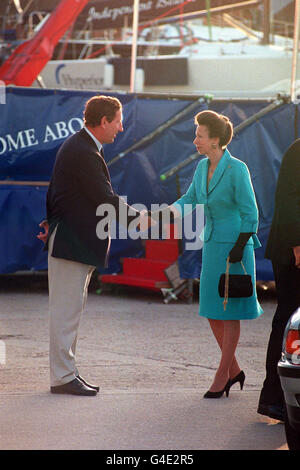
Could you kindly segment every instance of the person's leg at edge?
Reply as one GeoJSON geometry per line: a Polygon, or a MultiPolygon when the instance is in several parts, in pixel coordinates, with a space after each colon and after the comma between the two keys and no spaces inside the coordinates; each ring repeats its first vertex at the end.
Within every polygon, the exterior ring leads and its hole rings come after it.
{"type": "Polygon", "coordinates": [[[294,266],[279,266],[274,263],[273,268],[275,280],[277,297],[277,308],[272,321],[272,328],[268,344],[266,359],[266,375],[260,395],[259,401],[259,405],[270,405],[283,406],[284,402],[283,392],[281,388],[280,379],[277,370],[277,365],[281,355],[283,337],[286,325],[290,317],[300,305],[300,271],[294,266]]]}

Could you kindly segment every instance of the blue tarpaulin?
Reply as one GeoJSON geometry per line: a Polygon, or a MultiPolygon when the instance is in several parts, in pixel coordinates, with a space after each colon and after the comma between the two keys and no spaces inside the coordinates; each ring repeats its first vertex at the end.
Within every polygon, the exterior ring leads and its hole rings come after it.
{"type": "MultiPolygon", "coordinates": [[[[47,188],[40,182],[49,182],[57,150],[64,140],[83,125],[83,112],[85,101],[96,93],[91,92],[46,90],[26,88],[9,87],[6,94],[6,104],[0,104],[0,238],[0,273],[11,273],[22,270],[47,270],[47,255],[43,250],[43,244],[35,237],[39,231],[38,223],[45,217],[45,203],[47,188]],[[35,181],[35,185],[23,183],[35,181]],[[23,185],[11,184],[18,182],[23,185]]],[[[268,100],[216,100],[199,102],[198,106],[186,114],[174,124],[112,164],[114,158],[192,104],[192,98],[149,97],[142,95],[113,93],[123,103],[123,116],[124,132],[119,134],[114,143],[103,147],[108,164],[115,192],[126,197],[129,204],[141,203],[149,208],[154,203],[171,203],[177,199],[179,193],[184,193],[190,184],[198,159],[193,161],[179,171],[179,180],[174,176],[162,182],[160,176],[196,152],[193,142],[195,132],[194,115],[199,111],[209,108],[227,115],[236,126],[270,104],[268,100]]],[[[229,147],[231,153],[247,163],[252,178],[260,213],[259,237],[263,247],[256,250],[257,264],[257,279],[264,280],[273,279],[271,263],[264,259],[264,251],[272,217],[276,182],[282,156],[297,135],[299,130],[296,118],[297,105],[292,103],[283,104],[247,126],[236,135],[229,147]]],[[[121,269],[120,258],[127,256],[143,256],[143,246],[141,240],[113,240],[109,267],[107,272],[117,272],[121,269]]],[[[198,278],[201,265],[201,249],[190,251],[184,250],[180,258],[180,271],[183,278],[198,278]]]]}

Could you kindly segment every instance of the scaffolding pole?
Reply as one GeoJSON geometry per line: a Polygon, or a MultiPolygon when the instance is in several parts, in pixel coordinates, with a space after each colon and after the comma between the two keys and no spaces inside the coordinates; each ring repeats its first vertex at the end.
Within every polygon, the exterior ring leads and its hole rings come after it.
{"type": "Polygon", "coordinates": [[[138,35],[139,13],[139,0],[134,0],[133,22],[132,28],[133,32],[132,37],[132,46],[131,63],[130,84],[130,92],[133,93],[135,92],[136,82],[136,67],[137,45],[138,35]]]}
{"type": "Polygon", "coordinates": [[[296,86],[297,64],[298,59],[299,39],[299,28],[300,6],[300,0],[295,0],[295,8],[294,31],[294,39],[293,52],[292,63],[291,86],[291,99],[292,103],[295,100],[296,96],[296,86]]]}

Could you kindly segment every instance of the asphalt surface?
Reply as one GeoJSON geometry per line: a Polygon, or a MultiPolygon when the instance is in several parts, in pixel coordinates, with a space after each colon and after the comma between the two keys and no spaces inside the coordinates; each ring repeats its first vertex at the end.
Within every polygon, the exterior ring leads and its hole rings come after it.
{"type": "Polygon", "coordinates": [[[283,424],[255,413],[263,380],[266,349],[276,302],[273,293],[260,291],[261,303],[265,313],[259,319],[243,321],[237,355],[241,368],[246,372],[246,381],[242,392],[237,383],[231,390],[229,396],[214,400],[203,399],[203,395],[212,382],[220,356],[220,352],[211,334],[207,320],[198,316],[198,298],[191,305],[180,301],[164,304],[160,294],[123,288],[118,292],[105,291],[98,295],[96,278],[92,282],[86,308],[81,322],[77,353],[77,362],[81,375],[92,383],[100,385],[100,393],[95,397],[81,397],[62,395],[51,395],[49,389],[48,347],[48,297],[46,276],[1,276],[0,284],[0,450],[7,450],[161,450],[288,450],[283,424]]]}

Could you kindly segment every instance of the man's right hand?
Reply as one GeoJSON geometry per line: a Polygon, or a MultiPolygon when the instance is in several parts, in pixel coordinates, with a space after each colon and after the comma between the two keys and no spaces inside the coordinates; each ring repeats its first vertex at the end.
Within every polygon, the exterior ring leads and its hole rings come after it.
{"type": "Polygon", "coordinates": [[[295,258],[295,266],[300,269],[300,246],[295,246],[297,247],[293,247],[293,250],[295,258]]]}
{"type": "Polygon", "coordinates": [[[48,220],[44,220],[39,224],[39,228],[40,227],[44,229],[44,232],[39,232],[39,234],[37,236],[38,240],[39,239],[44,243],[46,243],[48,237],[49,225],[47,221],[48,220]]]}

